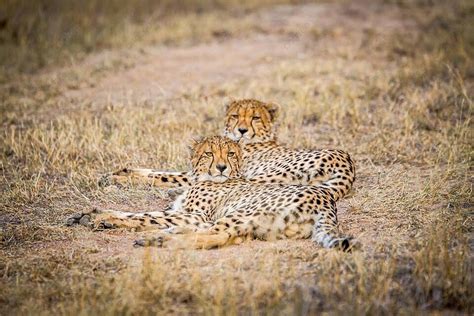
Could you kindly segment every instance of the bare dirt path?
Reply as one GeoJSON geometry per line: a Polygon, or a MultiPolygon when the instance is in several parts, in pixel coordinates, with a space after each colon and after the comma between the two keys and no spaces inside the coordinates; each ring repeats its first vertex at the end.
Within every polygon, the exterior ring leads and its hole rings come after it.
{"type": "Polygon", "coordinates": [[[120,59],[123,54],[133,59],[131,67],[110,73],[99,80],[94,87],[68,91],[64,94],[68,98],[95,103],[114,102],[127,103],[128,100],[141,101],[172,98],[198,87],[204,90],[217,83],[229,82],[251,78],[261,78],[265,80],[273,80],[268,76],[279,62],[289,62],[309,58],[323,58],[328,55],[337,53],[343,50],[357,50],[364,36],[364,32],[375,29],[379,32],[390,32],[396,29],[410,27],[409,22],[400,20],[395,10],[378,14],[378,6],[359,2],[354,4],[343,5],[337,4],[309,4],[297,6],[281,6],[250,15],[254,24],[259,26],[256,34],[244,38],[240,37],[196,45],[191,47],[149,47],[135,51],[118,52],[110,51],[91,57],[76,67],[81,68],[93,67],[110,59],[120,59]],[[315,37],[321,37],[315,43],[315,37]]]}

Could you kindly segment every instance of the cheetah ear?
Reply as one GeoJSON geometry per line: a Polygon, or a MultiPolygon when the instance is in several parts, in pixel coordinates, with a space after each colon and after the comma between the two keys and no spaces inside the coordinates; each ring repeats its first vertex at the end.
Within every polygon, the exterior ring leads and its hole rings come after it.
{"type": "Polygon", "coordinates": [[[194,168],[199,160],[199,157],[197,156],[198,152],[198,147],[201,142],[206,138],[204,137],[193,137],[188,143],[188,154],[190,158],[190,163],[192,167],[193,168],[194,168]]]}
{"type": "Polygon", "coordinates": [[[193,153],[196,148],[196,146],[204,140],[204,137],[192,137],[187,146],[190,153],[190,154],[194,154],[193,153]]]}
{"type": "Polygon", "coordinates": [[[275,103],[271,102],[273,103],[265,103],[265,106],[269,113],[271,117],[271,121],[274,122],[278,116],[281,108],[279,104],[275,103]]]}
{"type": "Polygon", "coordinates": [[[236,99],[232,97],[230,97],[230,100],[225,104],[224,109],[225,113],[227,113],[227,110],[228,112],[230,106],[236,101],[236,99]]]}

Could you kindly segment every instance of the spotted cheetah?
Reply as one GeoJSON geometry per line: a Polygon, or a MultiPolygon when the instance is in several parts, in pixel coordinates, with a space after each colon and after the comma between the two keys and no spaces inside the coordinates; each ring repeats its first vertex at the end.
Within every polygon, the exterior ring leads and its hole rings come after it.
{"type": "MultiPolygon", "coordinates": [[[[319,185],[331,191],[336,201],[345,196],[350,190],[355,179],[355,166],[349,154],[341,150],[324,149],[320,150],[310,150],[290,149],[277,143],[274,126],[279,110],[279,106],[273,103],[266,103],[252,99],[244,99],[231,102],[226,109],[224,135],[242,144],[244,163],[242,167],[242,174],[246,179],[260,183],[277,183],[319,185]]],[[[123,184],[132,182],[139,183],[148,183],[154,186],[171,188],[188,187],[193,183],[189,173],[185,172],[165,172],[152,169],[124,169],[104,177],[100,184],[109,183],[123,184]]]]}
{"type": "Polygon", "coordinates": [[[248,238],[266,240],[311,238],[324,247],[347,250],[350,246],[350,238],[341,236],[337,228],[336,203],[333,190],[322,186],[278,183],[274,184],[251,181],[241,177],[241,168],[244,154],[238,142],[222,136],[214,136],[199,141],[193,145],[191,157],[192,170],[188,175],[192,184],[175,203],[171,211],[132,213],[112,210],[94,211],[74,216],[68,220],[69,225],[81,223],[97,229],[112,228],[128,228],[136,231],[168,229],[168,233],[159,233],[152,238],[137,241],[137,245],[156,245],[165,247],[195,249],[220,247],[231,244],[237,244],[248,238]]]}

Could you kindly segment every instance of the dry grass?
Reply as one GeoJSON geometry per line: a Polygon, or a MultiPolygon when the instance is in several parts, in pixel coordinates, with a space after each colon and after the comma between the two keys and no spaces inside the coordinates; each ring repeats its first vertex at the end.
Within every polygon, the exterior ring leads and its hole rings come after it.
{"type": "MultiPolygon", "coordinates": [[[[302,57],[286,58],[267,64],[266,73],[237,75],[233,80],[192,85],[172,97],[145,100],[132,96],[125,102],[90,103],[86,97],[65,98],[67,91],[88,91],[83,81],[98,83],[109,75],[120,76],[140,63],[132,51],[116,55],[111,65],[52,68],[40,75],[25,75],[9,69],[11,79],[0,87],[2,131],[0,135],[1,148],[0,251],[0,314],[224,314],[312,314],[326,312],[337,314],[411,314],[415,312],[473,313],[472,218],[472,143],[473,42],[472,21],[474,8],[469,2],[458,1],[449,6],[436,2],[387,1],[379,5],[355,4],[346,9],[336,4],[329,8],[342,23],[325,24],[324,19],[309,27],[249,28],[246,34],[304,41],[307,48],[302,57]],[[351,254],[321,249],[309,241],[249,242],[244,245],[209,251],[180,251],[132,249],[131,243],[138,234],[125,232],[91,232],[83,228],[68,229],[61,225],[67,215],[98,204],[129,210],[162,208],[166,201],[166,192],[145,187],[99,189],[96,184],[98,174],[124,166],[151,166],[164,169],[184,169],[187,165],[187,152],[184,140],[196,135],[220,133],[222,106],[230,97],[254,97],[264,100],[276,100],[284,106],[279,125],[280,140],[296,147],[339,147],[351,152],[357,163],[358,175],[353,195],[339,204],[342,229],[359,238],[363,249],[351,254]],[[361,26],[364,20],[381,23],[361,26]]],[[[246,12],[238,16],[251,25],[259,25],[261,16],[246,12]]],[[[192,27],[196,20],[180,15],[166,18],[192,27]]],[[[147,38],[172,34],[150,28],[147,38]]],[[[289,7],[261,9],[284,14],[289,7]]],[[[111,44],[115,35],[105,35],[101,40],[111,44]]],[[[247,39],[236,36],[232,25],[229,32],[244,44],[247,39]]],[[[310,12],[319,5],[309,5],[301,11],[310,12]]],[[[151,45],[146,38],[135,45],[151,45]]],[[[215,14],[206,10],[200,15],[215,14]]]]}
{"type": "Polygon", "coordinates": [[[182,0],[178,1],[166,0],[159,1],[143,0],[137,3],[121,0],[88,0],[84,2],[54,0],[52,1],[5,0],[0,3],[0,71],[5,75],[0,77],[0,83],[4,83],[18,72],[30,73],[51,65],[64,64],[74,64],[86,54],[96,51],[113,48],[133,47],[137,43],[177,45],[186,45],[247,32],[256,27],[245,20],[245,13],[251,10],[255,10],[271,5],[293,2],[288,0],[267,0],[263,1],[249,0],[240,1],[232,0],[182,0]]]}

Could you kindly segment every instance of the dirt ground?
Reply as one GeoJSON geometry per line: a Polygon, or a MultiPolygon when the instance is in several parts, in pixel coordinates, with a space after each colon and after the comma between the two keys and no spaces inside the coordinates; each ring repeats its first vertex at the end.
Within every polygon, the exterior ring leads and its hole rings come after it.
{"type": "Polygon", "coordinates": [[[246,14],[245,21],[253,30],[244,34],[217,32],[212,40],[190,45],[149,45],[100,51],[67,66],[49,68],[2,87],[4,101],[17,107],[4,110],[2,145],[3,199],[0,220],[2,243],[0,265],[0,313],[121,314],[210,314],[314,314],[319,312],[368,314],[425,312],[472,313],[472,102],[472,74],[462,78],[436,53],[415,53],[399,44],[406,38],[422,33],[419,18],[393,2],[356,1],[348,3],[314,3],[275,6],[246,14]],[[270,242],[253,241],[223,249],[196,251],[133,248],[133,243],[142,233],[119,231],[92,232],[82,227],[67,228],[63,224],[68,215],[95,206],[135,211],[164,209],[169,201],[166,191],[147,187],[97,187],[100,174],[123,167],[149,167],[171,170],[187,168],[187,140],[195,136],[217,134],[222,128],[223,107],[228,100],[248,97],[277,102],[282,106],[278,129],[280,141],[292,147],[341,148],[351,153],[357,163],[357,179],[352,193],[337,205],[341,229],[361,242],[361,249],[349,255],[323,249],[307,240],[270,242]]]}

